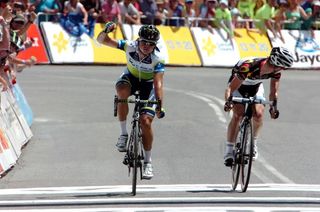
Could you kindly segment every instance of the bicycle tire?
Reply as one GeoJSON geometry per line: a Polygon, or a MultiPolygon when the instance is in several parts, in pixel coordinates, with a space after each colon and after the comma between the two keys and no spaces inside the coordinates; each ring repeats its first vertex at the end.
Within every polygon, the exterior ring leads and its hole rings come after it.
{"type": "Polygon", "coordinates": [[[139,127],[138,126],[134,126],[133,128],[133,132],[132,136],[133,140],[133,165],[132,170],[133,168],[132,177],[132,195],[134,196],[136,195],[137,179],[137,175],[139,164],[139,131],[139,127]]]}
{"type": "Polygon", "coordinates": [[[238,184],[240,173],[240,161],[241,157],[240,155],[241,151],[240,147],[240,141],[237,141],[240,139],[241,135],[241,130],[240,128],[239,135],[236,142],[234,159],[232,167],[231,166],[232,172],[232,189],[235,190],[236,190],[238,184]]]}
{"type": "Polygon", "coordinates": [[[241,188],[242,192],[246,192],[247,189],[249,184],[251,173],[252,164],[253,156],[253,135],[252,120],[248,120],[246,121],[245,121],[243,129],[244,129],[242,139],[242,149],[241,168],[241,188]]]}

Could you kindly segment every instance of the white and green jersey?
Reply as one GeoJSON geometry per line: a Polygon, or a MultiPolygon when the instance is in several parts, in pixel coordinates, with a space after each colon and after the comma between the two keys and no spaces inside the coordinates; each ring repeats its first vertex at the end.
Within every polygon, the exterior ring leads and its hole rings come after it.
{"type": "Polygon", "coordinates": [[[127,63],[127,69],[124,71],[131,74],[136,78],[148,81],[149,80],[153,80],[154,74],[160,72],[164,72],[165,68],[164,61],[165,63],[165,58],[156,50],[151,54],[145,58],[141,61],[139,59],[138,52],[137,54],[138,48],[138,41],[119,40],[118,44],[118,48],[125,51],[126,55],[127,63]]]}

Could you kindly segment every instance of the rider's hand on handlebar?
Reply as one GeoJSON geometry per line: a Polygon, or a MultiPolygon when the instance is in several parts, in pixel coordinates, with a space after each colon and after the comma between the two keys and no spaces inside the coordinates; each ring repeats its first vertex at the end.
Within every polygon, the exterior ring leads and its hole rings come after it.
{"type": "Polygon", "coordinates": [[[112,32],[116,27],[116,24],[113,22],[107,22],[105,25],[103,32],[108,33],[112,32]]]}
{"type": "Polygon", "coordinates": [[[156,100],[158,101],[158,103],[156,107],[156,114],[159,119],[163,118],[165,115],[165,111],[163,107],[162,108],[162,103],[160,99],[156,100]]]}
{"type": "Polygon", "coordinates": [[[163,108],[160,109],[162,110],[156,110],[156,114],[159,119],[166,117],[165,116],[165,109],[163,108]]]}
{"type": "Polygon", "coordinates": [[[231,95],[225,103],[224,108],[225,113],[226,112],[229,112],[233,107],[234,105],[231,99],[232,99],[231,95]]]}
{"type": "Polygon", "coordinates": [[[278,111],[275,107],[271,106],[269,110],[270,115],[272,119],[277,119],[279,116],[279,109],[278,111]]]}

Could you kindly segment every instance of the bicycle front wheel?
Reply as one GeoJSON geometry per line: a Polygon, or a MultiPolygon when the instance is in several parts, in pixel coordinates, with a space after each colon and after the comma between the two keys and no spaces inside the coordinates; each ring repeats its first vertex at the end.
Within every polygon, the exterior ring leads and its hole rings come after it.
{"type": "Polygon", "coordinates": [[[253,151],[253,135],[252,120],[248,120],[250,121],[246,121],[243,125],[243,132],[241,144],[242,145],[242,149],[241,168],[241,188],[242,192],[246,192],[250,179],[252,165],[253,151]]]}
{"type": "Polygon", "coordinates": [[[132,133],[133,139],[133,165],[132,170],[133,168],[132,177],[132,194],[135,195],[136,195],[137,180],[137,176],[138,168],[140,163],[139,156],[139,127],[137,126],[136,125],[133,129],[133,135],[132,133]]]}

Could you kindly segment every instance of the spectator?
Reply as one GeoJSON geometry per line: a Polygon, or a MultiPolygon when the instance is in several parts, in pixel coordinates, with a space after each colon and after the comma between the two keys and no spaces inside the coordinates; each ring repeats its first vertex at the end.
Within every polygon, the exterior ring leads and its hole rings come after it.
{"type": "Polygon", "coordinates": [[[38,21],[39,23],[42,21],[57,21],[57,13],[61,11],[60,4],[58,1],[59,0],[36,0],[32,2],[31,7],[34,7],[34,12],[38,14],[38,13],[42,13],[44,14],[40,14],[39,17],[38,21]]]}
{"type": "Polygon", "coordinates": [[[79,1],[80,0],[69,0],[71,1],[66,1],[64,4],[64,8],[63,15],[60,19],[60,23],[65,30],[70,34],[74,36],[79,37],[84,33],[88,34],[89,36],[89,31],[86,26],[88,25],[88,14],[84,7],[79,1]]]}
{"type": "Polygon", "coordinates": [[[162,23],[162,22],[161,14],[159,13],[157,5],[155,1],[153,0],[141,0],[140,3],[141,10],[144,17],[140,19],[142,24],[153,25],[158,25],[162,23]]]}
{"type": "Polygon", "coordinates": [[[277,34],[274,26],[273,25],[273,19],[275,16],[275,7],[277,4],[276,0],[266,0],[266,2],[263,6],[258,9],[254,15],[254,19],[255,19],[254,23],[256,28],[258,29],[260,33],[266,33],[267,29],[268,29],[273,33],[274,37],[277,37],[277,34]]]}
{"type": "Polygon", "coordinates": [[[131,0],[123,0],[123,1],[119,3],[121,14],[122,23],[131,24],[140,24],[141,22],[140,14],[139,12],[134,6],[131,2],[133,1],[131,0]]]}
{"type": "Polygon", "coordinates": [[[199,4],[198,8],[196,12],[196,16],[199,17],[201,12],[202,8],[206,7],[207,4],[207,0],[203,0],[203,2],[199,4]]]}
{"type": "Polygon", "coordinates": [[[111,21],[115,23],[122,24],[121,13],[121,11],[119,3],[115,0],[104,0],[101,7],[101,16],[99,16],[103,19],[101,21],[104,23],[111,21]]]}
{"type": "Polygon", "coordinates": [[[172,26],[182,26],[186,25],[184,23],[185,11],[183,5],[177,0],[169,0],[169,4],[167,8],[168,12],[168,14],[167,25],[172,26]]]}
{"type": "Polygon", "coordinates": [[[309,8],[312,8],[313,5],[312,4],[313,0],[305,0],[300,3],[301,7],[305,10],[309,8]]]}
{"type": "Polygon", "coordinates": [[[252,19],[254,15],[254,12],[253,12],[255,5],[255,0],[239,0],[237,6],[241,15],[242,18],[247,19],[252,19]]]}
{"type": "Polygon", "coordinates": [[[293,30],[300,30],[301,28],[302,19],[305,20],[306,20],[311,17],[311,13],[307,14],[304,10],[299,4],[298,0],[288,0],[289,6],[286,11],[285,13],[286,21],[289,21],[284,24],[284,28],[286,29],[293,30]]]}
{"type": "Polygon", "coordinates": [[[309,8],[304,9],[307,15],[311,17],[307,18],[309,19],[303,20],[301,27],[301,30],[307,30],[311,32],[312,39],[313,38],[315,38],[315,35],[314,30],[316,29],[315,24],[315,20],[316,22],[317,17],[319,17],[319,10],[320,2],[318,1],[313,1],[309,8]]]}
{"type": "Polygon", "coordinates": [[[88,29],[88,33],[90,37],[94,37],[94,28],[97,21],[97,19],[101,10],[100,0],[82,0],[81,2],[84,6],[84,7],[88,14],[88,23],[87,27],[88,29]]]}
{"type": "Polygon", "coordinates": [[[205,27],[209,29],[208,30],[212,33],[213,33],[213,29],[214,25],[213,19],[215,18],[217,4],[217,0],[207,0],[205,6],[203,6],[200,12],[200,16],[199,17],[204,20],[200,20],[199,22],[199,26],[201,27],[205,27]]]}
{"type": "Polygon", "coordinates": [[[160,22],[159,25],[162,24],[164,25],[165,24],[168,13],[168,12],[165,5],[166,4],[164,0],[156,0],[156,2],[158,10],[159,19],[161,20],[161,24],[160,22]]]}
{"type": "Polygon", "coordinates": [[[232,23],[235,29],[236,28],[244,28],[245,24],[243,24],[243,20],[242,20],[240,12],[238,8],[237,9],[237,4],[238,0],[229,0],[229,9],[231,13],[232,19],[232,23]]]}
{"type": "Polygon", "coordinates": [[[32,40],[30,39],[26,41],[20,36],[19,32],[27,27],[28,27],[26,21],[26,20],[22,14],[16,14],[12,19],[10,23],[10,54],[8,58],[10,63],[10,69],[9,69],[12,76],[12,79],[15,80],[15,70],[22,71],[28,64],[28,66],[33,65],[36,61],[35,57],[32,57],[28,60],[23,60],[16,58],[17,53],[26,49],[32,46],[32,40]]]}
{"type": "MultiPolygon", "coordinates": [[[[227,32],[228,36],[230,39],[234,37],[234,27],[232,24],[232,18],[230,10],[228,8],[228,1],[226,0],[220,0],[220,6],[216,9],[215,20],[215,25],[220,28],[221,28],[227,32]]],[[[237,36],[241,36],[238,34],[237,32],[237,36]]]]}
{"type": "Polygon", "coordinates": [[[141,17],[142,13],[140,5],[140,2],[137,0],[132,0],[131,3],[138,11],[141,17]]]}
{"type": "Polygon", "coordinates": [[[196,16],[195,11],[193,7],[194,7],[194,3],[193,0],[185,0],[186,17],[187,21],[186,19],[187,26],[192,27],[198,26],[197,25],[197,21],[195,19],[196,16]]]}

